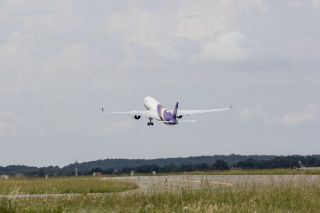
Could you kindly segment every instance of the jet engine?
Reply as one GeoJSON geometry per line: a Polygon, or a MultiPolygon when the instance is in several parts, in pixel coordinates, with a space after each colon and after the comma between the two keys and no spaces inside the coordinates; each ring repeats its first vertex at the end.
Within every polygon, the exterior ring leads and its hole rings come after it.
{"type": "Polygon", "coordinates": [[[138,120],[142,117],[139,115],[134,115],[133,118],[137,120],[138,120]]]}

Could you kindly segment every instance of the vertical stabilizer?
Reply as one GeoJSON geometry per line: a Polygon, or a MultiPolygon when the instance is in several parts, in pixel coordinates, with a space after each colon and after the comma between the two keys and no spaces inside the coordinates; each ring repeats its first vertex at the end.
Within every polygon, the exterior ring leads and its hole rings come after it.
{"type": "Polygon", "coordinates": [[[173,113],[175,118],[177,117],[177,112],[179,103],[177,102],[174,109],[173,113]]]}
{"type": "Polygon", "coordinates": [[[301,161],[298,161],[299,167],[300,168],[305,168],[305,167],[301,161]]]}

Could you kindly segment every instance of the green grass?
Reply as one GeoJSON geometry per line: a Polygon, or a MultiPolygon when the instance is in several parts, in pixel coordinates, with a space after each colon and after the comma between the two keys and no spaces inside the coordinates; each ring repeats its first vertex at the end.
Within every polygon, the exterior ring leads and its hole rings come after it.
{"type": "Polygon", "coordinates": [[[42,179],[39,178],[35,179],[18,179],[0,180],[0,194],[4,195],[7,194],[49,194],[72,193],[100,193],[117,192],[124,191],[136,188],[138,186],[134,183],[122,181],[108,180],[103,180],[99,178],[62,178],[42,179]]]}
{"type": "Polygon", "coordinates": [[[248,182],[237,184],[230,187],[211,185],[204,182],[198,189],[191,188],[193,187],[187,184],[182,187],[175,187],[164,191],[160,184],[158,188],[153,188],[144,192],[133,192],[122,194],[110,194],[94,195],[86,194],[74,196],[44,198],[14,199],[0,199],[0,212],[319,212],[320,206],[320,179],[318,178],[312,180],[308,177],[296,179],[297,178],[286,178],[276,181],[271,178],[264,184],[248,182]]]}

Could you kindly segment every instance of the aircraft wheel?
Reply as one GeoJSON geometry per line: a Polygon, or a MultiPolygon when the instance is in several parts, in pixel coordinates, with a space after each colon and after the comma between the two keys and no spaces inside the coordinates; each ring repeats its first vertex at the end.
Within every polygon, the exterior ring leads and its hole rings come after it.
{"type": "Polygon", "coordinates": [[[151,123],[152,127],[154,124],[155,123],[151,123]]]}

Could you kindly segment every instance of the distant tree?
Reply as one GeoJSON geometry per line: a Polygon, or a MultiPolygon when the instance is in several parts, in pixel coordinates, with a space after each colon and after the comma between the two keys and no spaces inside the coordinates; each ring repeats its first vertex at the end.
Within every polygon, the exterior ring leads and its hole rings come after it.
{"type": "Polygon", "coordinates": [[[39,168],[37,174],[40,178],[41,177],[45,176],[45,173],[44,168],[39,168]]]}
{"type": "Polygon", "coordinates": [[[186,172],[190,172],[194,170],[194,168],[193,164],[184,164],[179,167],[179,171],[186,172]]]}
{"type": "Polygon", "coordinates": [[[298,161],[300,161],[304,163],[306,162],[306,159],[302,156],[279,156],[274,158],[269,161],[265,162],[264,168],[290,168],[297,167],[298,165],[298,161]]]}
{"type": "Polygon", "coordinates": [[[158,173],[160,169],[160,167],[156,164],[152,164],[150,165],[149,166],[149,172],[157,171],[156,172],[158,173]]]}
{"type": "Polygon", "coordinates": [[[177,166],[173,164],[168,164],[170,165],[167,165],[161,168],[160,171],[161,172],[166,172],[164,173],[169,172],[177,172],[178,171],[178,167],[177,166]]]}
{"type": "Polygon", "coordinates": [[[129,172],[136,170],[134,168],[128,167],[124,167],[121,171],[121,173],[131,173],[129,172]]]}
{"type": "Polygon", "coordinates": [[[103,174],[114,174],[114,169],[113,168],[110,168],[103,170],[103,174]]]}
{"type": "Polygon", "coordinates": [[[209,165],[205,163],[201,163],[199,164],[195,164],[194,166],[194,170],[199,171],[205,171],[210,169],[209,165]]]}
{"type": "Polygon", "coordinates": [[[147,164],[143,164],[143,165],[136,167],[136,171],[139,173],[150,173],[151,171],[150,170],[150,166],[147,164]]]}
{"type": "Polygon", "coordinates": [[[97,173],[98,172],[103,173],[103,169],[102,169],[99,167],[95,168],[94,168],[90,170],[87,174],[90,175],[94,174],[92,173],[97,173]]]}
{"type": "Polygon", "coordinates": [[[313,156],[307,156],[306,158],[306,162],[304,163],[306,167],[307,166],[308,168],[308,166],[311,167],[319,167],[320,165],[320,159],[313,156]]]}
{"type": "Polygon", "coordinates": [[[233,166],[235,167],[245,169],[255,169],[259,168],[259,164],[261,164],[261,162],[251,159],[249,159],[247,160],[238,162],[238,163],[233,166]]]}
{"type": "Polygon", "coordinates": [[[227,163],[223,160],[215,160],[217,161],[213,164],[212,164],[211,168],[214,170],[229,170],[230,168],[227,163]]]}

